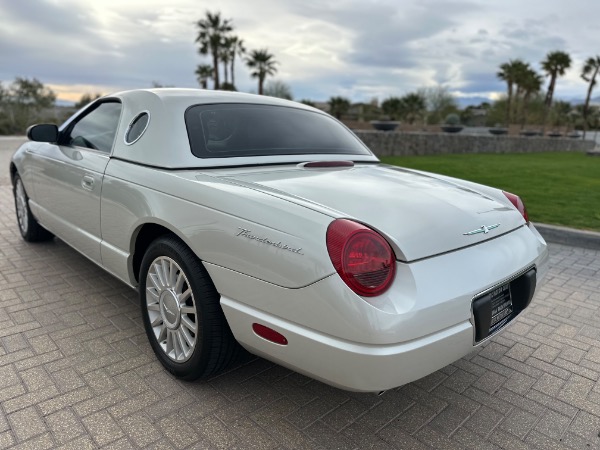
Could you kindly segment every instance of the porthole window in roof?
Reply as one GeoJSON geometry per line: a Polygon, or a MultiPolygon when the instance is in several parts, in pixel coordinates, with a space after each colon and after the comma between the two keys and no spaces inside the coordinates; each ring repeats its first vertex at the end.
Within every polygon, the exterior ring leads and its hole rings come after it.
{"type": "Polygon", "coordinates": [[[146,110],[137,115],[130,123],[125,134],[125,144],[130,145],[134,143],[139,140],[147,128],[149,123],[149,114],[146,110]]]}

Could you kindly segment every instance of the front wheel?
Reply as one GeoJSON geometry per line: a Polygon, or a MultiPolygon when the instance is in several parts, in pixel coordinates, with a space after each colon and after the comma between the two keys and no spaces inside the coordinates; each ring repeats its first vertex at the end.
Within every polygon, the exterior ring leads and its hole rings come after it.
{"type": "Polygon", "coordinates": [[[219,296],[206,270],[193,252],[184,244],[173,236],[160,237],[150,245],[143,258],[140,271],[140,300],[145,329],[155,354],[166,369],[176,376],[188,380],[209,376],[219,372],[227,366],[238,356],[241,348],[232,335],[219,303],[219,296]]]}
{"type": "Polygon", "coordinates": [[[15,203],[15,208],[19,230],[24,240],[29,242],[44,241],[49,240],[53,238],[53,234],[41,226],[34,217],[29,207],[29,198],[26,192],[22,181],[19,175],[15,174],[13,186],[13,192],[15,203]]]}

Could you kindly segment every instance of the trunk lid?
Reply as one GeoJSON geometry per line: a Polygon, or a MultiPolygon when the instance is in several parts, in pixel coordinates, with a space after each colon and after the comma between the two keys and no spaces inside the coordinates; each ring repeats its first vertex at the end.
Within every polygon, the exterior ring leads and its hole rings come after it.
{"type": "Polygon", "coordinates": [[[350,168],[309,169],[301,167],[252,170],[227,174],[222,177],[233,182],[318,209],[334,217],[341,217],[354,219],[377,230],[386,236],[392,245],[399,260],[411,261],[473,245],[509,232],[525,223],[524,218],[507,202],[503,203],[487,195],[448,181],[441,180],[430,174],[425,174],[391,166],[379,165],[357,165],[350,168]],[[491,228],[486,233],[482,226],[491,228]]]}

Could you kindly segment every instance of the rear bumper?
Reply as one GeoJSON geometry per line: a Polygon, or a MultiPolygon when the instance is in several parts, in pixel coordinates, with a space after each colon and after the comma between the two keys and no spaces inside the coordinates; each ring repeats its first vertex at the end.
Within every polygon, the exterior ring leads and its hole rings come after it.
{"type": "Polygon", "coordinates": [[[222,298],[221,303],[227,319],[239,342],[252,353],[329,384],[347,390],[367,392],[375,392],[390,389],[413,381],[429,374],[463,357],[473,349],[473,327],[470,321],[466,321],[436,333],[410,341],[392,345],[370,345],[351,342],[325,335],[264,313],[230,299],[222,298]],[[288,345],[284,346],[271,343],[253,333],[251,324],[255,322],[264,324],[282,333],[288,339],[288,345]]]}
{"type": "Polygon", "coordinates": [[[294,370],[343,389],[368,392],[382,391],[405,384],[427,375],[465,356],[477,345],[472,302],[494,287],[510,282],[532,268],[536,269],[537,287],[548,269],[547,245],[531,225],[490,241],[455,252],[398,267],[396,284],[382,296],[365,300],[350,291],[338,275],[332,275],[304,288],[286,289],[205,263],[221,295],[221,304],[235,338],[251,352],[294,370]],[[283,346],[267,341],[252,331],[252,323],[259,323],[277,331],[287,337],[288,345],[283,346]]]}

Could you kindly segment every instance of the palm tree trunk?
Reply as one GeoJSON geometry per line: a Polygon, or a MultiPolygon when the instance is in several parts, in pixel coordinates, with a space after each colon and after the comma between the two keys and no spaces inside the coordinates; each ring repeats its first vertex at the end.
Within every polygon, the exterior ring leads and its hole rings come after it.
{"type": "Polygon", "coordinates": [[[587,124],[589,105],[593,88],[595,84],[595,79],[598,73],[599,67],[596,67],[593,75],[590,79],[590,81],[584,106],[583,116],[584,122],[583,139],[585,139],[587,130],[587,124]]]}
{"type": "Polygon", "coordinates": [[[217,51],[213,52],[213,66],[214,88],[215,90],[219,89],[219,65],[218,56],[216,52],[217,51]]]}
{"type": "Polygon", "coordinates": [[[264,81],[265,77],[263,76],[259,76],[259,80],[258,93],[259,95],[263,95],[263,89],[264,81]]]}
{"type": "Polygon", "coordinates": [[[508,84],[508,94],[507,99],[506,114],[506,118],[505,120],[507,129],[509,128],[510,120],[511,103],[512,99],[512,84],[508,84]]]}
{"type": "Polygon", "coordinates": [[[556,74],[552,74],[547,93],[545,101],[546,106],[549,108],[551,105],[553,97],[553,93],[555,88],[556,76],[556,74]]]}
{"type": "Polygon", "coordinates": [[[555,87],[556,78],[556,74],[552,74],[545,101],[545,105],[543,121],[542,126],[542,136],[545,132],[547,121],[551,107],[552,106],[553,94],[555,87]]]}
{"type": "Polygon", "coordinates": [[[228,83],[228,65],[227,61],[223,60],[223,64],[224,74],[224,83],[228,83]]]}
{"type": "Polygon", "coordinates": [[[234,74],[234,70],[235,54],[233,54],[231,61],[231,83],[234,88],[235,88],[234,74]]]}
{"type": "Polygon", "coordinates": [[[529,94],[525,94],[523,98],[523,104],[521,114],[521,130],[524,130],[525,126],[527,123],[527,116],[528,108],[529,94]]]}

